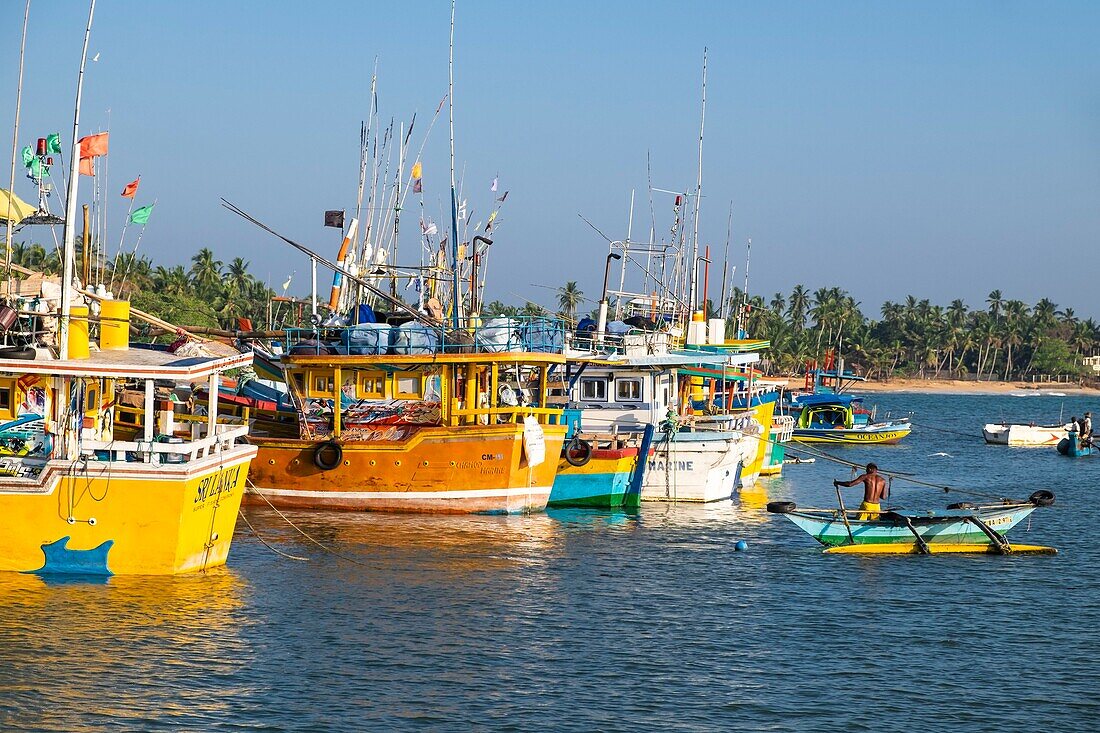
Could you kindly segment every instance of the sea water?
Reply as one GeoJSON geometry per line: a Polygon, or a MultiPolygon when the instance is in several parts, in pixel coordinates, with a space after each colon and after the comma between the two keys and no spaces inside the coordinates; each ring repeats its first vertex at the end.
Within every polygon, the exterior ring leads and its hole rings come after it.
{"type": "MultiPolygon", "coordinates": [[[[528,730],[1085,731],[1100,726],[1100,573],[1095,495],[1100,458],[1065,459],[1053,450],[984,445],[981,424],[1003,418],[1055,422],[1100,404],[1084,398],[881,394],[867,399],[895,417],[911,413],[917,428],[898,446],[826,448],[838,457],[996,496],[1025,497],[1040,487],[1055,491],[1057,502],[1011,532],[1012,540],[1057,546],[1058,556],[825,557],[814,542],[782,517],[765,513],[761,493],[705,506],[645,504],[639,514],[570,510],[518,518],[289,513],[304,535],[269,510],[247,510],[266,545],[241,522],[228,567],[200,575],[171,578],[112,578],[104,583],[44,581],[36,576],[0,574],[0,731],[181,730],[205,731],[528,730]]],[[[760,481],[769,498],[811,506],[835,506],[831,478],[850,478],[849,469],[820,459],[812,465],[787,465],[781,478],[760,481]]],[[[895,482],[891,504],[919,508],[974,498],[895,482]]],[[[849,488],[846,500],[856,505],[860,492],[849,488]]]]}

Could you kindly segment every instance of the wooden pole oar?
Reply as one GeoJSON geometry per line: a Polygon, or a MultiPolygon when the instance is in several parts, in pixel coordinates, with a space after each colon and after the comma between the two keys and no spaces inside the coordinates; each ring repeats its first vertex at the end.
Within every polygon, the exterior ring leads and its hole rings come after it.
{"type": "Polygon", "coordinates": [[[848,518],[842,495],[840,491],[840,487],[834,480],[834,487],[836,491],[842,520],[849,536],[850,544],[855,544],[854,537],[848,518]]]}

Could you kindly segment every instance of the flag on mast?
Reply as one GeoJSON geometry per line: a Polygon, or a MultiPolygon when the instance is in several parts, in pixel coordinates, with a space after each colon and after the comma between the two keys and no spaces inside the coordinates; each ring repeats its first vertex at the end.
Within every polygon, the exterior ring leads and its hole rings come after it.
{"type": "Polygon", "coordinates": [[[79,141],[80,156],[82,159],[96,157],[108,154],[109,133],[105,132],[83,137],[79,141]]]}
{"type": "Polygon", "coordinates": [[[148,221],[155,204],[141,207],[133,211],[130,217],[130,223],[145,225],[148,221]]]}
{"type": "Polygon", "coordinates": [[[140,179],[140,175],[139,177],[125,186],[121,194],[121,197],[133,199],[138,189],[140,179]]]}

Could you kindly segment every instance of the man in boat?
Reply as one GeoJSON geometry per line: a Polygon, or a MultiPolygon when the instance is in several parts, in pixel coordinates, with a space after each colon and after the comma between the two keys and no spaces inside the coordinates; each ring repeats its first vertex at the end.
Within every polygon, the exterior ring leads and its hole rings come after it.
{"type": "Polygon", "coordinates": [[[1085,412],[1080,424],[1080,428],[1079,437],[1082,447],[1088,446],[1092,444],[1092,433],[1091,412],[1085,412]]]}
{"type": "Polygon", "coordinates": [[[861,513],[857,516],[858,520],[876,519],[881,511],[881,501],[887,494],[887,481],[879,474],[876,463],[868,463],[864,474],[845,482],[837,480],[833,480],[834,487],[851,487],[860,483],[864,484],[864,496],[859,509],[861,513]]]}

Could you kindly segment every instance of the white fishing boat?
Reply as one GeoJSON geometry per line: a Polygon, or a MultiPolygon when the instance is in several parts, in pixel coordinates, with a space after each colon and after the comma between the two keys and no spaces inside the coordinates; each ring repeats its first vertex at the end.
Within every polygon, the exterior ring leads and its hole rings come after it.
{"type": "Polygon", "coordinates": [[[983,437],[987,443],[1023,447],[1037,447],[1056,446],[1070,428],[1070,424],[1048,425],[1043,425],[1012,423],[990,423],[983,427],[983,437]]]}
{"type": "MultiPolygon", "coordinates": [[[[582,433],[625,435],[641,434],[647,425],[657,426],[657,433],[642,483],[641,496],[642,501],[679,501],[710,502],[729,498],[737,486],[742,466],[752,463],[766,429],[754,421],[752,411],[746,410],[714,415],[682,415],[678,409],[678,367],[701,364],[727,364],[730,356],[695,352],[669,352],[635,355],[629,344],[625,354],[603,355],[573,355],[569,360],[567,383],[570,409],[578,412],[582,433]]],[[[747,354],[746,359],[758,358],[747,354]]]]}

